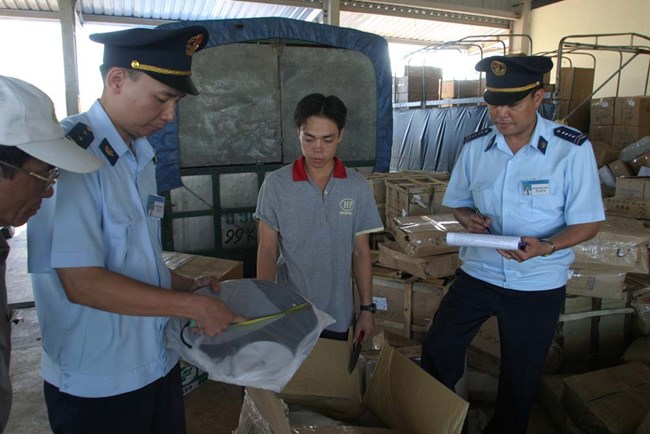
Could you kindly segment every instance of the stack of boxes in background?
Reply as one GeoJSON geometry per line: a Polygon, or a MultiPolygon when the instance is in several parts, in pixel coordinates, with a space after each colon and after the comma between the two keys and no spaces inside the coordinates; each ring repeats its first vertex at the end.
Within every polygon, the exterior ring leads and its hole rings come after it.
{"type": "Polygon", "coordinates": [[[438,225],[435,214],[449,212],[441,205],[449,175],[445,172],[410,171],[365,175],[373,190],[379,211],[385,222],[386,233],[371,235],[371,242],[377,262],[373,269],[373,299],[377,305],[376,322],[379,327],[407,337],[421,338],[426,331],[441,300],[446,277],[452,275],[459,264],[457,248],[446,246],[444,239],[445,229],[460,227],[450,214],[442,217],[438,225]],[[397,226],[405,226],[405,231],[400,230],[397,226]]]}
{"type": "MultiPolygon", "coordinates": [[[[571,267],[571,277],[567,284],[567,296],[558,327],[558,335],[562,348],[562,374],[544,376],[540,386],[540,400],[562,432],[581,433],[595,432],[610,433],[635,432],[650,410],[650,328],[650,284],[648,248],[650,237],[650,178],[628,176],[616,178],[615,196],[604,199],[607,215],[596,238],[573,247],[576,257],[571,267]]],[[[644,142],[637,142],[635,146],[623,148],[621,156],[631,155],[631,148],[638,154],[644,142]]]]}
{"type": "Polygon", "coordinates": [[[594,68],[584,68],[570,67],[570,68],[560,68],[560,82],[558,87],[556,82],[557,99],[558,101],[558,119],[566,119],[566,124],[578,129],[583,132],[589,131],[590,115],[590,103],[589,99],[592,92],[594,81],[594,68]]]}
{"type": "MultiPolygon", "coordinates": [[[[650,241],[650,177],[618,177],[614,197],[604,199],[608,216],[596,238],[573,247],[576,258],[571,268],[566,297],[555,339],[550,348],[540,389],[540,400],[562,432],[580,433],[593,432],[613,433],[630,432],[641,424],[650,409],[650,336],[650,270],[648,248],[650,241]]],[[[373,272],[373,296],[378,308],[375,318],[378,328],[396,333],[421,343],[460,262],[457,251],[444,243],[447,231],[465,231],[441,203],[447,183],[436,178],[428,179],[424,172],[410,173],[373,174],[367,177],[381,202],[377,206],[385,211],[387,232],[378,244],[373,272]]],[[[468,349],[466,374],[463,385],[470,401],[496,401],[500,360],[500,340],[497,320],[493,317],[484,324],[468,349]]],[[[597,157],[634,159],[650,151],[650,140],[644,139],[620,150],[611,147],[609,135],[595,147],[597,157]]],[[[616,99],[597,100],[594,126],[607,126],[613,131],[616,99]]]]}
{"type": "Polygon", "coordinates": [[[610,97],[593,100],[591,107],[591,125],[589,131],[589,137],[593,144],[602,182],[609,188],[615,188],[616,178],[638,175],[650,175],[650,149],[638,143],[650,134],[650,96],[637,96],[635,97],[610,97]]]}
{"type": "Polygon", "coordinates": [[[636,96],[632,97],[616,97],[614,122],[612,143],[614,147],[621,149],[642,138],[650,135],[650,96],[636,96]]]}
{"type": "Polygon", "coordinates": [[[403,103],[436,100],[440,99],[440,87],[442,79],[442,69],[428,66],[406,66],[404,76],[394,78],[393,99],[394,103],[403,103]]]}
{"type": "Polygon", "coordinates": [[[486,87],[485,79],[480,80],[446,80],[442,82],[441,95],[441,99],[475,98],[482,97],[486,87]]]}

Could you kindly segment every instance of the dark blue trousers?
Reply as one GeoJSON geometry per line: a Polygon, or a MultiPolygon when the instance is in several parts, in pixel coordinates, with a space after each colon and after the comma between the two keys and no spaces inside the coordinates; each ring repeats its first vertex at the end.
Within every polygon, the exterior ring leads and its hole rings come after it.
{"type": "Polygon", "coordinates": [[[53,433],[58,434],[186,434],[184,404],[179,363],[166,376],[138,390],[114,396],[102,398],[83,398],[64,393],[51,384],[44,382],[44,390],[50,423],[53,433]]]}
{"type": "Polygon", "coordinates": [[[504,434],[526,434],[528,421],[537,391],[539,379],[550,346],[565,297],[565,287],[541,291],[520,291],[501,288],[472,277],[459,269],[457,275],[434,318],[422,347],[422,368],[452,390],[463,374],[466,350],[483,323],[494,314],[498,319],[500,339],[501,361],[498,394],[494,416],[484,432],[504,434]]]}

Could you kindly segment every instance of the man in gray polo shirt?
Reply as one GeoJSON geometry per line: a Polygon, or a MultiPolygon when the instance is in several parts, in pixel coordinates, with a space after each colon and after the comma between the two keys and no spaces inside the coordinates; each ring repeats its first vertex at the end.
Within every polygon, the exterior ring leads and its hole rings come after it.
{"type": "Polygon", "coordinates": [[[259,194],[255,216],[259,223],[259,241],[257,263],[257,278],[291,284],[317,307],[332,316],[337,321],[322,333],[323,337],[346,340],[350,326],[354,325],[354,338],[371,336],[374,328],[372,294],[372,275],[369,233],[382,231],[383,227],[372,192],[365,178],[356,171],[348,169],[336,155],[337,148],[342,139],[347,112],[345,105],[338,97],[312,93],[301,100],[295,110],[294,119],[301,145],[302,157],[269,175],[264,182],[259,194]],[[359,317],[355,320],[353,304],[352,275],[356,284],[361,305],[359,317]]]}

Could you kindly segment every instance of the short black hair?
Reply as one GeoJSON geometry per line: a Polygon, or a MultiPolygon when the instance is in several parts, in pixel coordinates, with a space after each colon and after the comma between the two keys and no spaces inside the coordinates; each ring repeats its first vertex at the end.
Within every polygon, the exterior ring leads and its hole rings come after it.
{"type": "Polygon", "coordinates": [[[326,97],[323,94],[315,93],[306,96],[298,103],[294,113],[294,118],[295,124],[298,129],[304,125],[309,117],[314,116],[320,116],[325,117],[333,121],[341,131],[346,124],[347,109],[342,100],[336,96],[332,95],[326,97]]]}
{"type": "MultiPolygon", "coordinates": [[[[15,146],[8,146],[0,145],[0,161],[10,164],[17,167],[22,167],[28,160],[35,158],[15,146]]],[[[0,170],[3,178],[12,179],[16,172],[13,168],[2,165],[0,165],[0,170]]]]}

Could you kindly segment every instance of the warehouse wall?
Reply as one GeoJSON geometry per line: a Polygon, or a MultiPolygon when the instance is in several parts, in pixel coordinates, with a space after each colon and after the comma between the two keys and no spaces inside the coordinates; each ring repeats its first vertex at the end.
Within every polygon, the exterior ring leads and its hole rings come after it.
{"type": "MultiPolygon", "coordinates": [[[[561,38],[571,35],[614,33],[637,33],[650,37],[650,0],[625,0],[621,1],[603,0],[565,0],[532,10],[530,32],[533,42],[533,49],[535,53],[557,49],[561,38]]],[[[643,94],[650,56],[644,55],[638,57],[623,71],[619,96],[631,96],[643,94]]],[[[595,88],[618,69],[619,57],[616,53],[590,51],[596,55],[595,88]]],[[[593,60],[583,55],[572,57],[573,66],[593,67],[593,60]]],[[[596,97],[614,96],[616,92],[615,83],[610,83],[599,92],[596,97]]],[[[626,45],[630,43],[629,39],[602,39],[600,43],[604,45],[626,45]]],[[[636,42],[648,46],[650,41],[635,38],[636,42]]]]}

